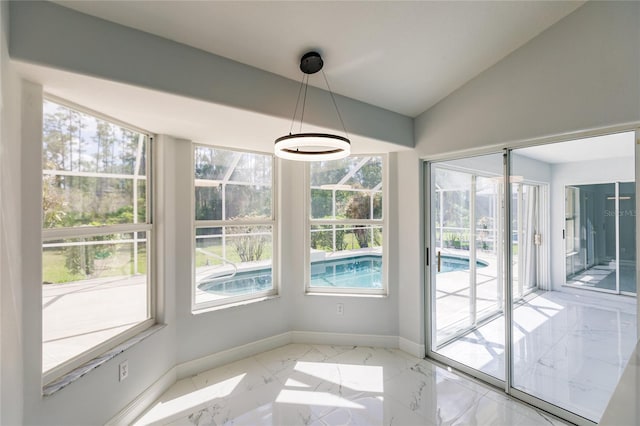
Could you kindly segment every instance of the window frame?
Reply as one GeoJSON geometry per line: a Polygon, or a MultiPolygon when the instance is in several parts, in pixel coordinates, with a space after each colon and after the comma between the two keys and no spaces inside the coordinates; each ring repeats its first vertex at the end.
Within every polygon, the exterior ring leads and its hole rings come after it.
{"type": "Polygon", "coordinates": [[[389,170],[389,156],[385,153],[364,153],[360,154],[353,154],[348,157],[380,157],[382,164],[382,185],[381,189],[382,199],[382,219],[312,219],[311,214],[311,167],[309,163],[305,164],[304,188],[305,198],[303,213],[305,217],[304,258],[304,289],[306,295],[342,295],[368,297],[388,296],[389,292],[388,287],[388,250],[389,240],[388,230],[389,200],[388,192],[389,170]],[[322,225],[351,226],[356,225],[380,226],[382,235],[382,271],[381,276],[383,286],[379,289],[371,289],[351,287],[332,288],[311,286],[311,227],[322,225]]]}
{"type": "MultiPolygon", "coordinates": [[[[45,243],[52,240],[82,238],[114,234],[142,232],[146,234],[147,267],[146,278],[147,298],[146,302],[148,318],[108,339],[65,361],[46,371],[41,368],[42,384],[48,384],[148,329],[157,323],[156,315],[157,309],[156,302],[157,298],[156,261],[156,228],[153,221],[154,213],[154,175],[153,171],[156,160],[153,147],[155,136],[152,132],[127,123],[86,107],[44,92],[42,102],[51,102],[140,134],[144,134],[147,139],[145,166],[146,197],[145,204],[147,214],[145,223],[118,224],[112,225],[81,225],[73,227],[45,228],[40,223],[41,235],[41,258],[45,243]]],[[[91,177],[95,177],[93,172],[72,172],[76,175],[91,177]]],[[[40,175],[43,176],[45,170],[40,159],[40,175]]],[[[43,197],[40,193],[40,209],[42,210],[43,197]]],[[[41,158],[44,147],[42,140],[40,146],[41,158]]],[[[44,342],[41,342],[41,351],[44,352],[44,342]]]]}
{"type": "Polygon", "coordinates": [[[191,312],[195,314],[242,305],[278,296],[280,290],[279,283],[279,249],[278,214],[277,210],[278,204],[278,172],[275,154],[256,151],[203,143],[191,142],[191,153],[191,266],[191,312]],[[243,295],[229,297],[197,303],[196,298],[196,239],[197,229],[222,227],[245,226],[262,225],[271,227],[271,242],[272,246],[271,259],[271,265],[272,285],[271,289],[243,295]],[[255,220],[251,219],[213,219],[197,220],[195,208],[195,191],[196,187],[195,170],[195,152],[198,147],[202,148],[222,150],[239,154],[253,154],[269,157],[271,162],[271,218],[255,220]]]}

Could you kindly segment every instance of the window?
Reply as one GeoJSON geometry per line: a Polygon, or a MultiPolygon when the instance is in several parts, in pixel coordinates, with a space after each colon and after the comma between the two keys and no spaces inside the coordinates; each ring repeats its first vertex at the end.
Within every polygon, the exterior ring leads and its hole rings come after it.
{"type": "Polygon", "coordinates": [[[43,106],[42,188],[43,228],[42,268],[43,282],[43,374],[45,383],[71,370],[153,324],[153,306],[151,302],[150,272],[152,227],[150,217],[149,175],[150,171],[150,138],[148,134],[61,103],[45,100],[43,106]]]}
{"type": "Polygon", "coordinates": [[[195,214],[194,237],[194,252],[195,266],[194,275],[193,308],[198,309],[219,306],[269,296],[275,294],[273,260],[276,245],[274,239],[275,232],[273,156],[254,153],[234,151],[204,146],[194,146],[194,210],[195,214]]]}
{"type": "Polygon", "coordinates": [[[383,203],[384,187],[385,159],[381,156],[354,156],[339,160],[311,163],[309,167],[309,201],[308,234],[310,247],[307,278],[307,291],[317,293],[338,293],[385,294],[386,290],[383,245],[385,233],[383,203]]]}

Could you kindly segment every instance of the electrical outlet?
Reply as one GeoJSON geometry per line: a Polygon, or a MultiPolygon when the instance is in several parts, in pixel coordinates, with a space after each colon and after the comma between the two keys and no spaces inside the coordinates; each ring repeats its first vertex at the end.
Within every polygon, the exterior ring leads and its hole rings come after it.
{"type": "Polygon", "coordinates": [[[338,303],[336,306],[336,311],[337,315],[343,315],[344,313],[344,307],[343,303],[338,303]]]}
{"type": "Polygon", "coordinates": [[[125,360],[119,364],[119,381],[121,381],[125,380],[128,376],[129,375],[128,360],[125,360]]]}

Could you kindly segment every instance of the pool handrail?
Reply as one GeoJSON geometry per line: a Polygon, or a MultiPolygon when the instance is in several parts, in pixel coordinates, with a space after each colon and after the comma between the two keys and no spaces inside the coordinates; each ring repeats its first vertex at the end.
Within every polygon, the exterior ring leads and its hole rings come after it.
{"type": "Polygon", "coordinates": [[[206,250],[202,248],[196,248],[196,250],[206,255],[215,257],[232,266],[234,270],[230,275],[221,275],[208,280],[209,282],[214,281],[219,281],[225,279],[229,279],[233,278],[237,274],[238,268],[236,264],[217,254],[206,250]]]}

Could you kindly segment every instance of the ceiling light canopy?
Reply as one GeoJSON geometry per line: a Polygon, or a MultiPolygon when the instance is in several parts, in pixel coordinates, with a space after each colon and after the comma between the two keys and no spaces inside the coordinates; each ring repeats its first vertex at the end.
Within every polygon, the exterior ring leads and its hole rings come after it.
{"type": "Polygon", "coordinates": [[[347,134],[346,129],[324,71],[321,72],[323,76],[344,132],[346,136],[322,133],[302,133],[302,129],[308,86],[309,75],[322,70],[323,61],[319,53],[312,51],[303,55],[300,64],[300,70],[304,73],[301,83],[289,134],[275,139],[275,154],[279,157],[290,160],[303,161],[322,161],[333,160],[347,157],[350,153],[350,141],[347,134]],[[300,102],[301,95],[303,96],[300,120],[300,133],[292,133],[300,102]]]}

